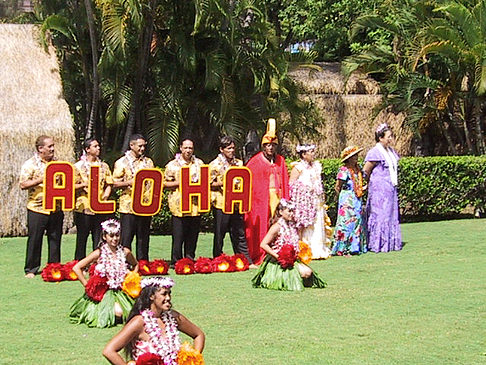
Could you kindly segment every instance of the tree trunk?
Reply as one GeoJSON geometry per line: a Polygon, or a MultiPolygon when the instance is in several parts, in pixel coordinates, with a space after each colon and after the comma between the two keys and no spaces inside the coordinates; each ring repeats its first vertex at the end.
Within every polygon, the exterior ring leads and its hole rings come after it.
{"type": "Polygon", "coordinates": [[[485,148],[484,143],[481,126],[482,122],[482,104],[480,99],[478,98],[477,97],[474,103],[474,114],[473,119],[474,117],[475,136],[478,153],[480,155],[484,154],[485,152],[485,148]]]}
{"type": "Polygon", "coordinates": [[[143,127],[141,119],[144,87],[145,87],[145,81],[148,69],[148,65],[150,56],[150,50],[153,34],[153,18],[152,11],[154,7],[154,1],[150,1],[150,8],[146,14],[145,19],[145,24],[142,30],[140,46],[138,54],[137,67],[130,107],[122,149],[124,151],[128,149],[130,136],[134,133],[143,131],[143,127]]]}
{"type": "Polygon", "coordinates": [[[85,139],[93,138],[97,120],[98,118],[99,96],[100,92],[98,69],[98,51],[96,31],[94,21],[94,15],[91,0],[84,0],[87,17],[88,27],[89,32],[92,57],[92,82],[91,101],[85,139]]]}

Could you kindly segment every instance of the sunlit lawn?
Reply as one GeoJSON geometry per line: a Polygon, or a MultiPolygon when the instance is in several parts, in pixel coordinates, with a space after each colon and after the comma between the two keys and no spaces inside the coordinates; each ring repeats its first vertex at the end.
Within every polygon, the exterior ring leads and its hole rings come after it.
{"type": "MultiPolygon", "coordinates": [[[[442,222],[403,224],[402,228],[405,245],[403,251],[384,254],[370,254],[349,258],[339,257],[310,264],[327,281],[328,287],[323,290],[308,289],[301,293],[268,291],[251,287],[250,280],[254,272],[183,276],[173,275],[176,285],[173,290],[174,307],[200,326],[208,336],[204,356],[208,364],[486,364],[486,220],[460,220],[442,222]]],[[[71,325],[68,320],[69,305],[83,292],[79,282],[44,283],[39,275],[33,281],[23,278],[23,264],[26,238],[2,238],[0,245],[0,293],[2,300],[2,320],[0,324],[0,364],[106,364],[101,355],[102,347],[121,327],[106,329],[90,329],[82,325],[71,325]]],[[[152,236],[151,241],[151,258],[169,258],[170,236],[152,236]]],[[[71,260],[74,252],[74,235],[63,236],[63,262],[71,260]]],[[[211,251],[212,235],[200,235],[197,255],[208,256],[211,251]]]]}

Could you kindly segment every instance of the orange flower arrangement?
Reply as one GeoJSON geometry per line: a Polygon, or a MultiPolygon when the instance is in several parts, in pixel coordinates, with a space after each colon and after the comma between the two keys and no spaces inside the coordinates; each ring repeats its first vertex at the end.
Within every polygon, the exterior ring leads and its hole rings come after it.
{"type": "Polygon", "coordinates": [[[64,278],[62,264],[58,263],[48,263],[44,269],[42,271],[41,275],[44,281],[49,282],[59,282],[63,280],[64,278]]]}
{"type": "Polygon", "coordinates": [[[233,259],[236,271],[244,271],[248,270],[249,266],[249,262],[247,258],[242,254],[237,254],[233,256],[233,259]]]}
{"type": "Polygon", "coordinates": [[[150,263],[146,260],[139,260],[139,273],[142,275],[151,275],[150,263]]]}
{"type": "Polygon", "coordinates": [[[311,263],[312,259],[312,251],[308,244],[307,244],[303,241],[299,241],[299,252],[298,257],[299,261],[305,264],[311,263]]]}
{"type": "Polygon", "coordinates": [[[177,356],[177,365],[205,365],[204,359],[201,353],[195,349],[188,343],[184,342],[181,346],[177,356]]]}
{"type": "Polygon", "coordinates": [[[123,283],[122,286],[122,290],[131,297],[134,298],[138,297],[140,293],[141,289],[141,278],[139,274],[133,271],[129,271],[125,278],[123,283]]]}
{"type": "Polygon", "coordinates": [[[161,259],[157,259],[149,263],[150,273],[153,275],[165,275],[167,274],[169,269],[169,265],[165,260],[161,259]]]}

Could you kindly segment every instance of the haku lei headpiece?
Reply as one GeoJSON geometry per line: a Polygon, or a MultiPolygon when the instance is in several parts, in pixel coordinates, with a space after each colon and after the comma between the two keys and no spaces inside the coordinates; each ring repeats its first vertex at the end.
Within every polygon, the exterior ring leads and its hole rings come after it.
{"type": "Polygon", "coordinates": [[[301,145],[297,145],[296,150],[297,153],[308,152],[316,149],[316,146],[313,144],[305,144],[301,145]]]}
{"type": "Polygon", "coordinates": [[[111,234],[115,234],[120,233],[120,224],[117,220],[113,219],[109,219],[101,223],[101,225],[103,233],[111,234]]]}
{"type": "Polygon", "coordinates": [[[387,123],[383,123],[379,125],[376,130],[376,134],[381,134],[383,131],[388,130],[390,129],[389,125],[387,123]]]}
{"type": "Polygon", "coordinates": [[[290,209],[291,210],[295,208],[294,204],[288,200],[283,198],[279,202],[282,207],[282,208],[286,209],[290,209]]]}
{"type": "Polygon", "coordinates": [[[172,288],[175,284],[172,278],[168,277],[152,277],[148,278],[144,278],[141,282],[141,287],[142,289],[149,286],[154,286],[159,288],[163,287],[164,288],[172,288]]]}

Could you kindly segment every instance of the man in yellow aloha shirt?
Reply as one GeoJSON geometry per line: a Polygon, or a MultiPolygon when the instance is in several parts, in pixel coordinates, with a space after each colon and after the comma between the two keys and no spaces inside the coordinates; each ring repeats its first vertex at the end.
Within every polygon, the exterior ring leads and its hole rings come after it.
{"type": "Polygon", "coordinates": [[[24,269],[26,278],[34,278],[40,269],[43,236],[45,231],[47,233],[48,243],[48,263],[53,263],[60,262],[60,248],[64,215],[58,203],[55,211],[51,212],[44,210],[43,206],[44,192],[44,180],[45,170],[48,163],[54,160],[54,141],[52,137],[43,135],[37,138],[35,142],[36,151],[33,157],[26,161],[21,168],[20,179],[20,188],[28,191],[27,215],[28,223],[28,235],[26,257],[24,269]]]}
{"type": "Polygon", "coordinates": [[[238,209],[236,206],[233,214],[226,214],[222,211],[224,203],[223,188],[223,180],[226,170],[234,166],[243,166],[243,162],[235,157],[235,142],[233,138],[229,136],[223,136],[220,140],[219,146],[220,154],[210,163],[211,185],[212,192],[211,197],[213,209],[214,223],[213,252],[213,257],[217,257],[223,253],[224,237],[229,231],[234,254],[242,254],[252,263],[251,259],[248,252],[243,215],[239,213],[238,209]]]}
{"type": "MultiPolygon", "coordinates": [[[[119,201],[119,207],[121,226],[121,242],[124,247],[131,248],[133,237],[136,236],[136,256],[137,260],[149,260],[149,248],[151,216],[142,216],[134,214],[132,207],[132,186],[136,172],[142,169],[150,168],[154,168],[153,160],[145,156],[145,152],[147,143],[145,138],[139,134],[135,134],[130,137],[130,149],[119,159],[115,163],[113,171],[113,187],[122,189],[119,201]]],[[[145,203],[149,201],[150,187],[148,181],[144,188],[143,198],[145,203]]]]}
{"type": "Polygon", "coordinates": [[[113,181],[111,171],[107,163],[99,159],[101,150],[99,142],[95,139],[87,139],[83,145],[84,151],[79,161],[75,163],[75,173],[76,203],[74,213],[74,220],[77,229],[76,244],[74,259],[79,261],[86,256],[86,246],[88,237],[91,232],[93,251],[98,245],[101,238],[101,223],[107,219],[112,218],[113,214],[106,214],[95,213],[90,209],[88,195],[89,182],[91,170],[91,166],[99,166],[100,194],[101,200],[107,200],[111,193],[111,188],[113,181]]]}
{"type": "Polygon", "coordinates": [[[172,214],[172,242],[171,265],[173,265],[179,260],[186,257],[194,260],[201,220],[196,198],[192,198],[192,208],[190,213],[182,213],[180,209],[180,201],[181,197],[180,190],[180,174],[181,168],[186,166],[190,168],[191,179],[193,183],[200,181],[200,167],[205,163],[193,155],[194,151],[194,145],[192,139],[184,138],[180,145],[180,154],[176,155],[174,160],[171,161],[166,165],[164,175],[164,188],[172,191],[169,195],[168,201],[170,210],[172,214]]]}

